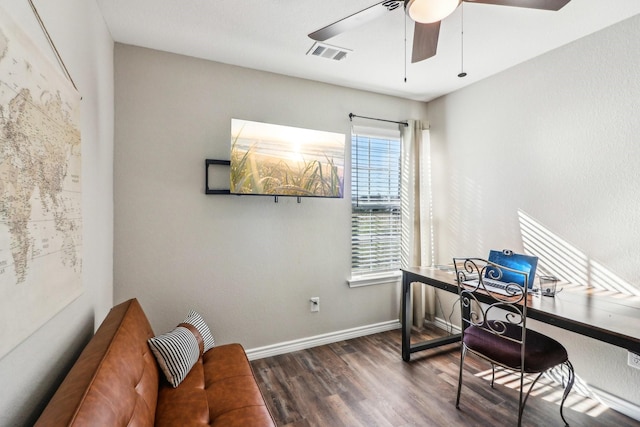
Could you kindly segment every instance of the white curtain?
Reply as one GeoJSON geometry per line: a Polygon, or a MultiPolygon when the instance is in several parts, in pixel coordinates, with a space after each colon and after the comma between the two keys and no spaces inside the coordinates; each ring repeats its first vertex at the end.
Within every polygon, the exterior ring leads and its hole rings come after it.
{"type": "MultiPolygon", "coordinates": [[[[402,192],[401,196],[402,210],[402,245],[401,254],[403,267],[416,266],[431,266],[434,261],[432,208],[431,197],[430,144],[428,127],[418,120],[407,120],[408,126],[401,127],[402,141],[402,192]]],[[[419,327],[424,325],[425,320],[431,321],[435,320],[435,292],[433,288],[419,283],[414,283],[412,305],[413,309],[412,324],[419,327]]]]}

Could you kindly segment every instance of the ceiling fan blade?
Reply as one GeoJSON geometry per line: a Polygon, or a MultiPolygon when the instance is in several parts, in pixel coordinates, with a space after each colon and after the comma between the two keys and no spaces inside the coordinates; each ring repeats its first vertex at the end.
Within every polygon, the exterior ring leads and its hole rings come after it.
{"type": "Polygon", "coordinates": [[[415,22],[413,43],[412,60],[412,64],[429,58],[436,54],[440,27],[440,21],[428,24],[415,22]]]}
{"type": "Polygon", "coordinates": [[[496,5],[520,7],[555,11],[559,10],[571,1],[569,0],[462,0],[471,3],[478,3],[496,5]]]}
{"type": "Polygon", "coordinates": [[[400,5],[400,1],[383,1],[358,12],[311,33],[308,36],[312,39],[318,41],[324,41],[337,35],[356,28],[366,23],[376,19],[382,16],[389,11],[396,9],[400,5]]]}

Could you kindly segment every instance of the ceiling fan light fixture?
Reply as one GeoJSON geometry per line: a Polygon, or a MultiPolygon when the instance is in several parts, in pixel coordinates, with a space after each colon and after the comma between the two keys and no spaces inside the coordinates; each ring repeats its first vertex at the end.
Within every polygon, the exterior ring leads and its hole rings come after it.
{"type": "Polygon", "coordinates": [[[412,20],[421,23],[432,23],[440,21],[450,15],[460,4],[462,0],[410,0],[407,5],[407,12],[412,20]]]}

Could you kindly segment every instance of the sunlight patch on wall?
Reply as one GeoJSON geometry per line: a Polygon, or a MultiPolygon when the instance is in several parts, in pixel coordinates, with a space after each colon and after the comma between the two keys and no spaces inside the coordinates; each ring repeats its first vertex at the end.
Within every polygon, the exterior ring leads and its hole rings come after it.
{"type": "Polygon", "coordinates": [[[607,290],[626,294],[640,296],[640,290],[613,273],[604,266],[595,260],[591,260],[590,264],[591,282],[594,287],[607,290]]]}
{"type": "Polygon", "coordinates": [[[588,255],[545,227],[539,222],[521,210],[517,210],[523,244],[525,252],[538,256],[539,260],[538,268],[540,273],[557,276],[561,281],[594,288],[600,290],[604,293],[613,296],[622,294],[627,295],[640,296],[640,289],[617,275],[597,261],[590,259],[588,255]]]}
{"type": "Polygon", "coordinates": [[[525,252],[538,256],[539,260],[538,268],[546,274],[553,275],[566,282],[576,282],[582,284],[586,284],[588,279],[587,273],[588,267],[588,260],[586,255],[557,235],[556,235],[519,209],[518,216],[523,243],[525,252]]]}

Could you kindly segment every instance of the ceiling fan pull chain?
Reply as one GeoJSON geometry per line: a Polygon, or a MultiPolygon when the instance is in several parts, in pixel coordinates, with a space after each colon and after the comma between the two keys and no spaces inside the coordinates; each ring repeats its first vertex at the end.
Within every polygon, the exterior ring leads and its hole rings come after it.
{"type": "Polygon", "coordinates": [[[406,84],[407,80],[407,15],[408,14],[404,13],[404,81],[406,84]]]}
{"type": "Polygon", "coordinates": [[[464,70],[464,3],[463,1],[460,7],[461,13],[461,71],[458,75],[459,78],[464,78],[467,74],[464,70]]]}

